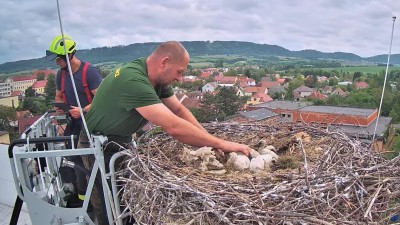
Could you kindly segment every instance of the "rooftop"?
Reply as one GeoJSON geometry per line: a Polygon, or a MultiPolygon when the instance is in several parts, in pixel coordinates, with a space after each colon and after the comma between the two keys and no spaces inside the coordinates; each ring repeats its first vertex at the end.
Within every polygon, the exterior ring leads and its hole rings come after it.
{"type": "Polygon", "coordinates": [[[300,109],[300,111],[305,112],[316,112],[321,113],[340,114],[358,116],[363,116],[367,117],[374,113],[377,110],[375,109],[356,108],[350,107],[328,106],[317,106],[311,105],[313,106],[307,106],[303,108],[300,109]]]}
{"type": "Polygon", "coordinates": [[[256,121],[260,120],[264,120],[264,119],[272,117],[276,115],[275,113],[267,109],[263,108],[261,109],[259,109],[251,111],[243,112],[239,112],[239,114],[248,119],[254,120],[256,121]]]}
{"type": "Polygon", "coordinates": [[[281,101],[273,100],[275,101],[266,102],[268,103],[257,104],[257,107],[262,107],[272,109],[278,109],[293,110],[297,110],[312,104],[313,103],[308,102],[292,101],[281,101]]]}

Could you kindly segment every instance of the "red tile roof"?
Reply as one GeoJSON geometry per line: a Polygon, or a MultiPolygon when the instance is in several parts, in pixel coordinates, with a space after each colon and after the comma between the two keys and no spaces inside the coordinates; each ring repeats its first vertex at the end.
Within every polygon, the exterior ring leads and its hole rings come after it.
{"type": "Polygon", "coordinates": [[[268,95],[264,93],[259,93],[261,92],[254,94],[253,96],[257,98],[260,98],[260,102],[269,102],[274,100],[268,95]]]}
{"type": "Polygon", "coordinates": [[[264,82],[260,82],[259,85],[259,86],[269,88],[277,86],[280,86],[280,82],[276,81],[262,81],[264,82]]]}
{"type": "Polygon", "coordinates": [[[36,70],[35,72],[34,70],[33,77],[37,78],[37,75],[42,74],[46,75],[44,76],[46,77],[51,74],[57,75],[55,74],[57,74],[57,70],[36,70]]]}
{"type": "Polygon", "coordinates": [[[38,116],[36,116],[28,118],[24,118],[18,119],[18,123],[19,133],[20,135],[31,125],[42,116],[40,115],[38,116]]]}
{"type": "Polygon", "coordinates": [[[202,75],[201,73],[200,78],[206,78],[210,77],[212,73],[210,72],[202,72],[202,75]]]}
{"type": "Polygon", "coordinates": [[[355,85],[356,89],[368,88],[369,87],[368,83],[367,83],[363,81],[359,82],[356,82],[355,85]]]}
{"type": "Polygon", "coordinates": [[[33,114],[28,110],[24,110],[26,111],[18,111],[16,112],[16,116],[17,120],[24,118],[27,118],[31,116],[33,114]]]}
{"type": "Polygon", "coordinates": [[[22,91],[13,91],[11,94],[11,96],[19,96],[24,94],[24,92],[22,91]]]}
{"type": "Polygon", "coordinates": [[[309,94],[308,98],[317,99],[324,100],[328,97],[327,96],[317,91],[314,91],[310,96],[309,94]]]}
{"type": "Polygon", "coordinates": [[[36,79],[35,77],[31,76],[19,76],[17,77],[12,77],[12,79],[14,82],[21,81],[32,80],[36,79]]]}
{"type": "Polygon", "coordinates": [[[281,83],[282,85],[285,81],[285,79],[281,78],[276,80],[278,81],[277,82],[281,83]]]}
{"type": "Polygon", "coordinates": [[[246,87],[244,88],[244,92],[249,93],[258,93],[259,92],[259,88],[257,87],[251,86],[246,87]]]}
{"type": "Polygon", "coordinates": [[[47,80],[40,80],[42,81],[37,81],[33,83],[32,87],[33,89],[45,87],[47,83],[47,80]]]}
{"type": "Polygon", "coordinates": [[[201,103],[199,99],[191,98],[186,98],[184,99],[183,99],[182,103],[185,107],[189,109],[192,108],[200,108],[200,103],[201,103]]]}

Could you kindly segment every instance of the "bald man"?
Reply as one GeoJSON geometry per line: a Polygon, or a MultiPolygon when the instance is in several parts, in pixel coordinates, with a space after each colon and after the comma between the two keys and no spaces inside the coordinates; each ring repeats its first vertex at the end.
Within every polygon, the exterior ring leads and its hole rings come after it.
{"type": "Polygon", "coordinates": [[[205,130],[186,107],[182,105],[173,92],[173,88],[169,86],[173,81],[181,81],[183,73],[186,71],[189,61],[189,55],[183,45],[175,41],[170,41],[161,44],[146,58],[140,58],[129,63],[125,66],[116,70],[115,74],[107,76],[98,89],[86,118],[89,130],[92,133],[99,132],[108,137],[109,140],[114,141],[122,145],[131,142],[132,134],[139,130],[149,121],[156,125],[160,126],[164,131],[177,140],[190,145],[199,147],[206,146],[220,149],[225,152],[242,152],[248,156],[250,148],[245,145],[220,139],[209,134],[205,130]]]}
{"type": "MultiPolygon", "coordinates": [[[[241,152],[248,155],[250,151],[249,147],[245,145],[220,139],[208,133],[195,118],[192,114],[176,97],[170,84],[174,81],[181,81],[189,62],[189,55],[183,45],[175,41],[170,41],[161,44],[146,58],[139,58],[116,70],[115,74],[109,75],[102,82],[97,91],[89,111],[86,116],[87,125],[90,133],[100,133],[108,137],[108,141],[113,141],[123,146],[127,146],[132,140],[132,134],[139,130],[149,121],[161,127],[164,131],[177,140],[190,145],[199,147],[206,146],[215,148],[227,152],[241,152]]],[[[104,202],[102,205],[101,185],[93,189],[92,205],[96,210],[99,224],[107,224],[105,214],[104,202]]],[[[104,154],[107,173],[109,168],[109,160],[114,153],[120,150],[119,146],[107,145],[104,154]]],[[[94,157],[89,157],[84,160],[86,168],[91,169],[94,161],[94,157]]],[[[87,139],[86,135],[82,133],[80,139],[81,143],[87,139]]],[[[116,167],[119,168],[121,161],[116,161],[116,167]]]]}

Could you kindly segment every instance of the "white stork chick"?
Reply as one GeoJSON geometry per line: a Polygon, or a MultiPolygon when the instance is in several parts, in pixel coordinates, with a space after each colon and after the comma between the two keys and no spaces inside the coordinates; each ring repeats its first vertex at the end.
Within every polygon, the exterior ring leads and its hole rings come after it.
{"type": "Polygon", "coordinates": [[[275,150],[274,146],[270,146],[272,145],[268,146],[264,148],[259,150],[258,152],[262,155],[271,155],[276,158],[280,158],[279,157],[274,151],[275,150]]]}
{"type": "Polygon", "coordinates": [[[245,155],[241,153],[231,152],[228,159],[227,164],[229,166],[234,170],[237,171],[243,171],[249,169],[250,165],[250,159],[245,155]]]}
{"type": "Polygon", "coordinates": [[[250,163],[250,171],[254,173],[261,172],[269,172],[272,164],[275,162],[276,158],[271,155],[267,154],[268,155],[261,155],[256,158],[253,158],[250,163]]]}
{"type": "Polygon", "coordinates": [[[261,155],[260,154],[258,151],[257,151],[253,149],[252,150],[251,148],[250,153],[251,158],[255,158],[261,155]]]}

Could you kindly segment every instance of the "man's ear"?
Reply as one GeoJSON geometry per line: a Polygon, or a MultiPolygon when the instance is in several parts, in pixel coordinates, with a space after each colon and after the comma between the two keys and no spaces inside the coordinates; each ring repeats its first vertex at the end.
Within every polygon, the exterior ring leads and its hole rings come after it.
{"type": "Polygon", "coordinates": [[[170,59],[168,58],[170,57],[165,57],[163,58],[162,58],[161,62],[161,66],[164,67],[166,66],[170,59]]]}

